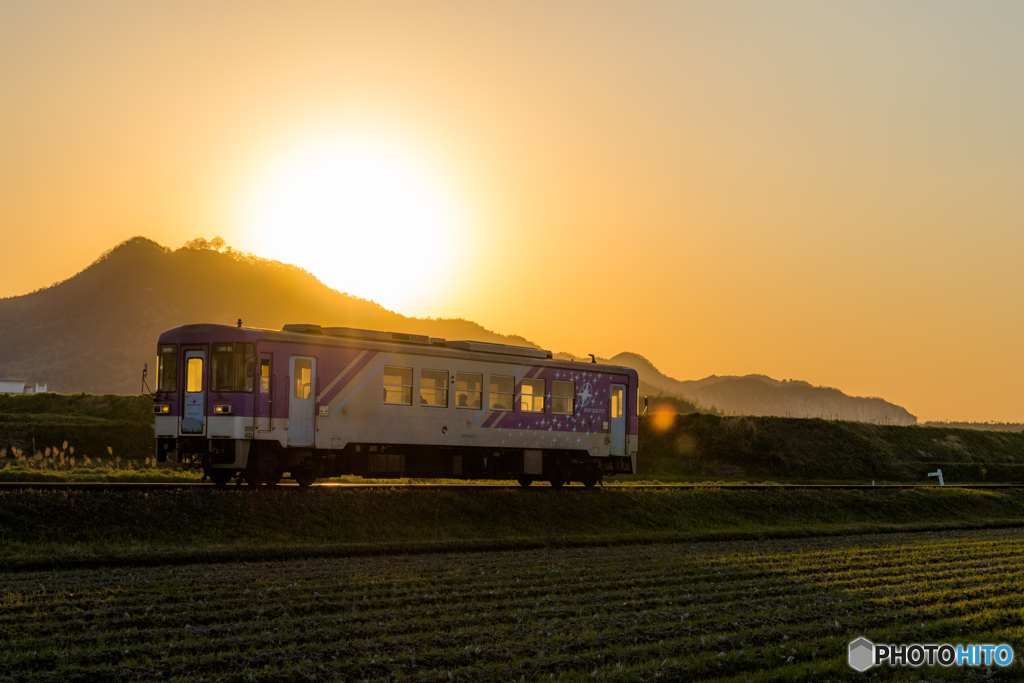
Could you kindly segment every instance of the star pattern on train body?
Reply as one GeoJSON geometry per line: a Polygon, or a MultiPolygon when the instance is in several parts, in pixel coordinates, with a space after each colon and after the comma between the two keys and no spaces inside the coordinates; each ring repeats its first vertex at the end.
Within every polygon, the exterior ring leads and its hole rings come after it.
{"type": "Polygon", "coordinates": [[[590,383],[585,383],[578,395],[579,408],[582,410],[588,405],[593,397],[592,388],[590,383]]]}

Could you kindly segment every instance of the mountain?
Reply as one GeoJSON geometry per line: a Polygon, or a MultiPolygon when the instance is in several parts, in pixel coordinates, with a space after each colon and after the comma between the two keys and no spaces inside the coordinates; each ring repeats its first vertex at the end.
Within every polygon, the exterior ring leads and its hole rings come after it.
{"type": "Polygon", "coordinates": [[[304,323],[399,331],[452,339],[465,339],[528,346],[537,346],[521,337],[499,335],[469,321],[458,319],[417,319],[396,314],[375,303],[334,291],[300,268],[233,251],[213,248],[219,241],[196,240],[174,251],[139,236],[120,244],[70,279],[22,296],[0,299],[0,377],[16,377],[43,384],[55,392],[139,393],[143,363],[153,364],[157,336],[166,329],[201,321],[233,325],[240,317],[246,326],[279,329],[286,323],[304,323]]]}
{"type": "MultiPolygon", "coordinates": [[[[43,384],[55,392],[139,393],[142,364],[154,362],[156,337],[165,329],[198,322],[233,324],[240,317],[246,326],[277,329],[290,322],[398,331],[451,339],[463,339],[537,347],[523,337],[499,335],[467,320],[406,318],[372,302],[335,291],[301,268],[223,248],[223,240],[195,240],[174,251],[140,236],[114,247],[77,275],[40,291],[0,300],[0,377],[16,377],[43,384]]],[[[838,390],[796,381],[777,381],[764,376],[710,377],[695,381],[681,381],[665,376],[644,357],[623,352],[607,361],[629,366],[640,372],[640,394],[680,396],[694,405],[738,414],[812,416],[838,415],[841,419],[911,424],[917,420],[905,410],[881,399],[849,397],[838,390]]]]}
{"type": "Polygon", "coordinates": [[[714,407],[728,414],[767,416],[822,417],[865,422],[874,422],[903,425],[917,424],[917,418],[905,409],[880,398],[851,397],[834,388],[814,386],[804,381],[792,380],[776,380],[763,375],[731,376],[712,376],[699,380],[680,381],[664,375],[652,363],[642,356],[631,353],[619,353],[607,362],[629,366],[637,370],[641,381],[640,394],[663,394],[681,397],[704,409],[714,407]]]}

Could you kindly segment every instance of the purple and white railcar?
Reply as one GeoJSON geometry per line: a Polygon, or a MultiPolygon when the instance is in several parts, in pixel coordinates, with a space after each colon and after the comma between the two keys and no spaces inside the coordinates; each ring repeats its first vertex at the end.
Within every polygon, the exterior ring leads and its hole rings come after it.
{"type": "Polygon", "coordinates": [[[253,485],[275,484],[287,474],[304,486],[318,478],[353,474],[368,477],[513,478],[525,486],[543,479],[558,487],[575,480],[591,487],[607,474],[635,472],[638,444],[636,411],[638,376],[631,368],[552,359],[551,352],[531,348],[466,341],[447,341],[426,336],[311,325],[287,325],[280,331],[245,328],[210,324],[188,325],[166,331],[159,337],[154,408],[158,467],[201,466],[214,483],[225,484],[238,475],[253,485]]]}

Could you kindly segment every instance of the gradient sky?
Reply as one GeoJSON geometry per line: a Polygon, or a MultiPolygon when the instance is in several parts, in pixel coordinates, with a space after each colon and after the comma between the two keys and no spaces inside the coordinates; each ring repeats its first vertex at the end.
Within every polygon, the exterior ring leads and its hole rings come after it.
{"type": "Polygon", "coordinates": [[[1024,421],[1024,268],[1024,4],[1017,2],[504,2],[61,2],[0,0],[0,297],[22,294],[71,276],[121,240],[140,234],[175,248],[190,238],[221,236],[237,249],[296,262],[333,286],[414,316],[466,317],[498,332],[521,334],[551,349],[603,355],[635,350],[678,379],[751,372],[833,386],[855,395],[883,396],[925,419],[1024,421]],[[311,150],[340,150],[353,141],[398,165],[447,223],[429,250],[415,240],[426,228],[353,240],[357,226],[271,230],[261,220],[279,185],[304,187],[315,162],[296,172],[294,160],[311,150]],[[388,249],[413,272],[419,258],[432,286],[388,288],[380,283],[388,249]],[[266,231],[288,233],[300,250],[290,253],[266,231]],[[345,266],[380,262],[378,271],[345,266]]]}

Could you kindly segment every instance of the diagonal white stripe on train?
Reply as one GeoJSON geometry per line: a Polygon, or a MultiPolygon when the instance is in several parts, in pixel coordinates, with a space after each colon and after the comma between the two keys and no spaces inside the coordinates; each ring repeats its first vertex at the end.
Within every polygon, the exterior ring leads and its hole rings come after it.
{"type": "Polygon", "coordinates": [[[471,426],[475,427],[480,420],[493,412],[488,408],[483,408],[478,411],[471,421],[471,426]]]}
{"type": "MultiPolygon", "coordinates": [[[[472,426],[475,427],[478,422],[485,422],[494,411],[488,408],[480,411],[472,421],[472,426]]],[[[517,383],[522,378],[521,376],[524,370],[524,366],[520,365],[513,373],[513,377],[517,383]]],[[[490,396],[488,390],[488,406],[490,401],[490,396]]]]}
{"type": "MultiPolygon", "coordinates": [[[[526,367],[522,365],[518,367],[515,373],[517,387],[522,379],[528,379],[531,373],[538,369],[534,366],[526,367]]],[[[514,397],[515,404],[517,405],[521,403],[521,391],[517,391],[514,397]]]]}
{"type": "Polygon", "coordinates": [[[365,350],[359,353],[335,378],[330,384],[323,389],[318,397],[318,401],[328,394],[341,379],[347,375],[347,373],[361,361],[369,351],[365,350]]]}
{"type": "Polygon", "coordinates": [[[370,378],[376,375],[389,359],[392,354],[387,352],[383,357],[367,374],[365,368],[361,374],[365,373],[362,380],[346,395],[344,399],[339,402],[330,412],[331,417],[335,416],[362,388],[370,378]]]}

